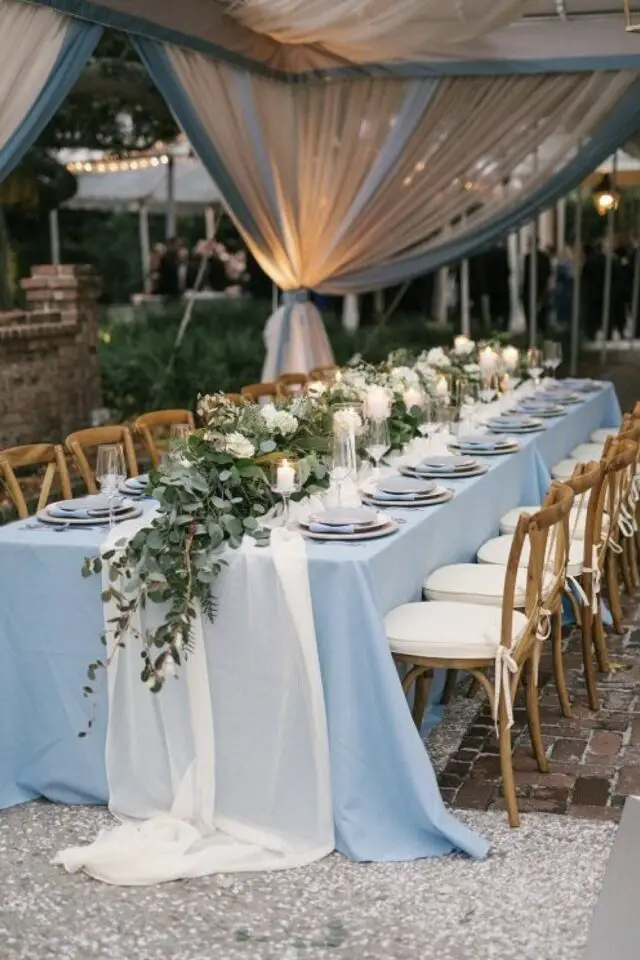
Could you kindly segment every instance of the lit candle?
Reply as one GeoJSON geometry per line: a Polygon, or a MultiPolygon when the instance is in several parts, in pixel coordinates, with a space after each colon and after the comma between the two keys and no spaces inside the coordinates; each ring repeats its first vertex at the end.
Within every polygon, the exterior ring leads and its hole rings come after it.
{"type": "Polygon", "coordinates": [[[508,373],[505,373],[502,379],[501,384],[501,390],[503,393],[507,393],[512,389],[511,379],[508,373]]]}
{"type": "Polygon", "coordinates": [[[423,396],[420,390],[414,387],[408,387],[404,392],[403,397],[406,408],[410,409],[413,407],[421,407],[423,403],[423,396]]]}
{"type": "Polygon", "coordinates": [[[436,385],[435,392],[437,397],[442,398],[448,398],[449,394],[449,389],[447,379],[441,375],[438,379],[436,385]]]}
{"type": "Polygon", "coordinates": [[[288,461],[284,459],[277,469],[276,488],[278,493],[285,494],[289,494],[295,491],[295,468],[290,465],[288,461]]]}
{"type": "Polygon", "coordinates": [[[480,351],[479,359],[479,363],[482,373],[491,373],[495,372],[497,365],[497,361],[498,359],[496,354],[489,345],[480,351]]]}
{"type": "Polygon", "coordinates": [[[512,373],[517,369],[519,358],[519,349],[513,346],[509,345],[503,348],[502,353],[502,359],[507,370],[512,373]]]}
{"type": "Polygon", "coordinates": [[[390,415],[390,400],[388,392],[384,387],[376,386],[370,386],[367,391],[364,403],[366,416],[375,419],[387,419],[390,415]]]}
{"type": "Polygon", "coordinates": [[[471,341],[466,335],[462,334],[454,337],[454,352],[459,355],[463,355],[469,352],[469,345],[471,341]]]}

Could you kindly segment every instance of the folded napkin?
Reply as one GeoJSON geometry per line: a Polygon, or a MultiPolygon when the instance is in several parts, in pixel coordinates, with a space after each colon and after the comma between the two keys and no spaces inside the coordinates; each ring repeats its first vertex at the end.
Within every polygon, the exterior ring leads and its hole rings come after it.
{"type": "Polygon", "coordinates": [[[423,463],[413,468],[415,472],[421,473],[430,472],[428,473],[436,472],[434,473],[441,472],[447,473],[454,469],[453,465],[431,465],[427,463],[423,463]]]}
{"type": "Polygon", "coordinates": [[[424,498],[424,494],[421,495],[413,493],[390,493],[386,491],[377,490],[369,494],[377,500],[392,500],[390,501],[403,500],[411,501],[417,499],[424,498]]]}
{"type": "Polygon", "coordinates": [[[90,514],[87,509],[81,509],[67,510],[56,506],[47,507],[47,513],[53,517],[63,519],[96,519],[96,514],[90,514]]]}
{"type": "Polygon", "coordinates": [[[462,440],[457,443],[460,449],[466,448],[473,449],[493,449],[507,445],[505,440],[496,439],[495,441],[487,440],[480,440],[476,441],[472,440],[462,440]]]}
{"type": "Polygon", "coordinates": [[[348,534],[352,534],[356,532],[356,525],[346,525],[340,526],[325,524],[319,522],[315,522],[309,525],[309,530],[314,533],[348,534]]]}

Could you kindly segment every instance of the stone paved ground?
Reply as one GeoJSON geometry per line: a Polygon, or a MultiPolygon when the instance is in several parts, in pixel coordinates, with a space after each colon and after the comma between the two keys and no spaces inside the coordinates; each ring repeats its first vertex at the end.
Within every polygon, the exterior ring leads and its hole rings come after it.
{"type": "MultiPolygon", "coordinates": [[[[572,705],[572,717],[565,720],[560,711],[549,662],[543,659],[540,697],[542,730],[550,768],[547,774],[540,773],[531,753],[523,701],[520,695],[514,713],[516,723],[512,732],[517,789],[521,811],[547,812],[601,820],[619,820],[626,796],[640,792],[640,608],[628,610],[626,631],[622,637],[609,637],[614,673],[598,678],[602,704],[597,714],[587,708],[579,634],[574,630],[568,638],[565,653],[565,669],[572,705]]],[[[439,774],[439,781],[444,799],[454,807],[466,809],[503,810],[504,804],[501,793],[498,748],[492,720],[485,700],[479,700],[477,710],[460,741],[457,751],[451,755],[439,774]]]]}

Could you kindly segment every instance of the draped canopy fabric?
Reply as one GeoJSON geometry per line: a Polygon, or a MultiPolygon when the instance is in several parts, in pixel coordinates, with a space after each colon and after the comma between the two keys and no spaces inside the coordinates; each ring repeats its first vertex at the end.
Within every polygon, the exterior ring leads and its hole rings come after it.
{"type": "MultiPolygon", "coordinates": [[[[190,51],[141,41],[143,58],[223,194],[257,261],[282,289],[309,288],[340,294],[397,282],[429,268],[429,257],[462,238],[473,238],[479,229],[509,212],[516,217],[524,202],[574,159],[580,146],[597,137],[601,123],[623,99],[638,75],[633,71],[564,74],[540,76],[422,79],[379,78],[341,79],[321,84],[287,85],[239,70],[190,51]],[[541,160],[536,164],[529,162],[537,150],[541,160]]],[[[640,123],[640,101],[635,112],[635,124],[640,123]]]]}
{"type": "Polygon", "coordinates": [[[22,3],[17,0],[0,0],[0,59],[3,69],[0,85],[0,179],[8,175],[53,115],[59,104],[79,75],[92,51],[101,32],[101,27],[75,21],[45,7],[22,3]]]}

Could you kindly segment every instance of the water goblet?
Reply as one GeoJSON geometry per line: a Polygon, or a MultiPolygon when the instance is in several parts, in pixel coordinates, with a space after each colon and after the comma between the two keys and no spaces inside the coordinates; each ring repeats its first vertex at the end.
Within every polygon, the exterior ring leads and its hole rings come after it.
{"type": "Polygon", "coordinates": [[[109,526],[114,527],[114,503],[119,497],[119,488],[127,476],[124,452],[121,444],[107,444],[98,446],[96,464],[96,478],[100,486],[101,492],[107,499],[109,511],[109,526]]]}
{"type": "Polygon", "coordinates": [[[388,419],[385,417],[370,417],[365,424],[364,446],[366,451],[374,463],[375,476],[379,474],[379,464],[383,457],[388,451],[391,446],[388,419]]]}
{"type": "Polygon", "coordinates": [[[526,365],[528,373],[537,388],[540,384],[540,378],[543,371],[542,354],[538,347],[532,347],[527,351],[526,360],[526,365]]]}

